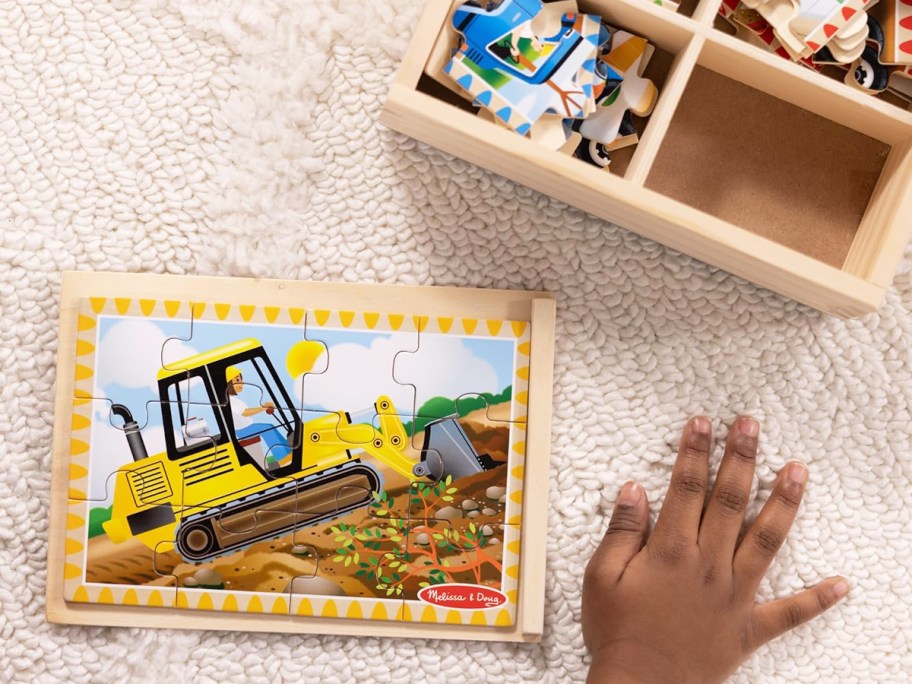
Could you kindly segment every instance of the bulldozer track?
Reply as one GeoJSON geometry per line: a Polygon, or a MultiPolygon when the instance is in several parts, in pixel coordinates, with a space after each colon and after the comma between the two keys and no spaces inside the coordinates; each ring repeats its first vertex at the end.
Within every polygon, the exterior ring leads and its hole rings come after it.
{"type": "Polygon", "coordinates": [[[335,518],[372,502],[372,493],[382,490],[382,478],[375,468],[359,461],[351,461],[335,468],[296,480],[286,482],[274,487],[186,517],[181,520],[176,532],[175,547],[184,559],[191,562],[203,562],[248,546],[253,543],[282,536],[301,526],[313,524],[335,518]]]}

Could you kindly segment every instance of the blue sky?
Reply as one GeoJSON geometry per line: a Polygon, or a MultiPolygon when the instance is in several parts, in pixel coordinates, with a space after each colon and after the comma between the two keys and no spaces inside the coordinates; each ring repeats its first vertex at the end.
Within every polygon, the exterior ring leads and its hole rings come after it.
{"type": "MultiPolygon", "coordinates": [[[[330,352],[326,373],[289,378],[285,360],[289,347],[304,339],[304,327],[203,321],[194,323],[192,339],[173,339],[165,346],[168,363],[243,339],[254,338],[261,343],[293,401],[303,396],[304,408],[315,410],[346,410],[353,414],[369,409],[380,394],[389,395],[405,419],[410,419],[413,408],[435,395],[454,397],[472,391],[498,393],[513,383],[514,339],[423,334],[420,353],[398,355],[396,380],[418,386],[417,391],[393,380],[392,365],[398,351],[415,349],[416,333],[394,333],[310,327],[310,338],[324,342],[330,352]]],[[[161,365],[162,345],[169,338],[190,338],[189,321],[130,317],[100,316],[96,341],[96,395],[127,406],[141,425],[150,455],[164,449],[164,434],[155,377],[161,365]]],[[[103,475],[130,461],[123,434],[109,426],[107,402],[97,401],[93,429],[93,471],[90,498],[106,498],[103,475]]],[[[249,405],[259,399],[253,388],[241,395],[249,405]]]]}

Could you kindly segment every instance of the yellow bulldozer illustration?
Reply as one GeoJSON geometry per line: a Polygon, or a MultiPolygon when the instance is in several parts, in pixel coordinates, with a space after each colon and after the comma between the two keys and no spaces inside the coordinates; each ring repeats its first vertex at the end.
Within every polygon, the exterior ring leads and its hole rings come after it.
{"type": "MultiPolygon", "coordinates": [[[[183,360],[158,371],[158,386],[166,447],[163,453],[148,455],[140,428],[126,405],[114,404],[111,412],[124,420],[123,428],[133,461],[116,472],[111,518],[102,527],[115,544],[134,538],[160,553],[175,548],[187,561],[200,562],[247,547],[258,541],[279,537],[303,525],[326,521],[367,505],[384,486],[380,470],[359,458],[363,452],[408,479],[434,481],[450,474],[455,479],[490,468],[494,462],[477,453],[454,415],[440,418],[427,424],[419,462],[405,454],[409,438],[392,402],[386,395],[378,398],[373,407],[378,422],[354,422],[346,411],[320,413],[305,421],[289,395],[260,342],[248,338],[183,360]],[[239,399],[244,386],[262,393],[253,406],[239,399]]],[[[293,346],[286,361],[292,374],[296,350],[293,346]]]]}

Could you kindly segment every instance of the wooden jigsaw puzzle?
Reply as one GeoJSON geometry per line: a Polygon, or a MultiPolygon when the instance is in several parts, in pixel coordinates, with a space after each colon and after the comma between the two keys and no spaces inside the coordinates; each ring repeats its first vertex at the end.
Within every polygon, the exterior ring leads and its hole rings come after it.
{"type": "Polygon", "coordinates": [[[182,625],[167,616],[194,614],[203,617],[186,626],[214,626],[212,614],[256,617],[255,629],[409,635],[408,625],[418,623],[457,638],[535,638],[542,594],[541,557],[545,533],[542,498],[524,506],[529,489],[546,493],[548,443],[539,443],[549,426],[529,427],[536,414],[549,418],[553,301],[536,294],[298,283],[99,274],[67,274],[62,301],[52,549],[49,558],[49,617],[82,623],[78,616],[130,614],[137,624],[182,625]],[[489,301],[470,316],[473,296],[489,301]],[[542,403],[532,414],[531,397],[542,403]]]}

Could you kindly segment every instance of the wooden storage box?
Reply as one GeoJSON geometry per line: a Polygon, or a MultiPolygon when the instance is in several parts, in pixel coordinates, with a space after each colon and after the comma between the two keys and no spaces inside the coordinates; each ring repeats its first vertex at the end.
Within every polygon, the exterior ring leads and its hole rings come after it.
{"type": "Polygon", "coordinates": [[[828,313],[845,318],[873,311],[880,305],[912,232],[912,113],[901,103],[876,98],[742,41],[727,32],[717,17],[720,0],[684,3],[677,14],[644,0],[579,0],[580,10],[602,15],[609,23],[646,37],[659,49],[647,75],[660,84],[660,97],[637,146],[608,173],[475,116],[471,105],[424,74],[429,61],[440,61],[439,35],[451,31],[450,15],[462,0],[430,0],[420,21],[380,118],[390,127],[676,249],[828,313]]]}

